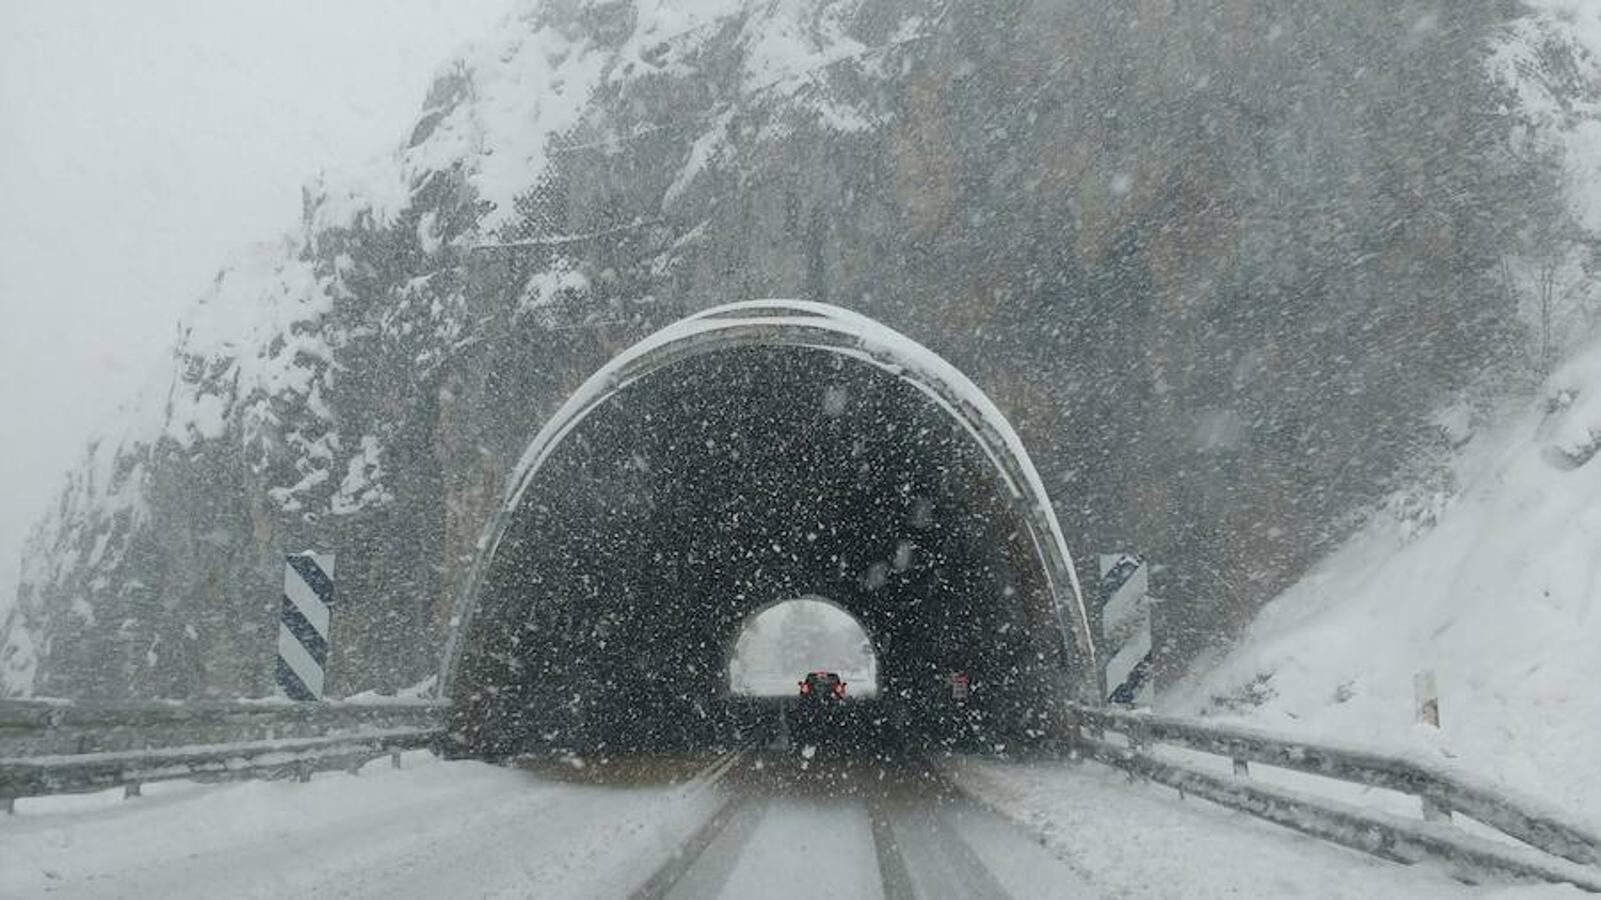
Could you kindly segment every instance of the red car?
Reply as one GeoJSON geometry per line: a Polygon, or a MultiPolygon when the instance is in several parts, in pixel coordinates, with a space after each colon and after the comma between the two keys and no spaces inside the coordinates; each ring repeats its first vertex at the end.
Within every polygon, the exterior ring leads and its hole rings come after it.
{"type": "Polygon", "coordinates": [[[800,696],[804,699],[812,699],[821,701],[840,700],[845,699],[846,684],[837,673],[826,671],[815,671],[808,674],[805,679],[799,682],[800,696]]]}

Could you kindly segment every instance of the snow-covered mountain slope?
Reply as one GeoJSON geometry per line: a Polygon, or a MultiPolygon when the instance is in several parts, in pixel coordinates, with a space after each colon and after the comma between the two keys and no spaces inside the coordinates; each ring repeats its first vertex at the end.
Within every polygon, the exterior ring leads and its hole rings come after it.
{"type": "MultiPolygon", "coordinates": [[[[1601,461],[1601,343],[1582,344],[1597,325],[1593,262],[1579,245],[1552,246],[1539,239],[1518,245],[1523,257],[1509,265],[1511,283],[1527,289],[1543,277],[1550,289],[1552,353],[1580,345],[1539,387],[1534,400],[1488,417],[1498,424],[1478,428],[1461,405],[1437,417],[1449,443],[1458,447],[1445,475],[1398,493],[1360,532],[1269,604],[1225,658],[1198,669],[1159,701],[1165,710],[1242,719],[1267,727],[1439,754],[1573,810],[1601,810],[1601,767],[1595,764],[1601,731],[1601,461]],[[1438,687],[1441,729],[1415,724],[1415,675],[1432,671],[1438,687]]],[[[1525,123],[1521,139],[1544,149],[1563,175],[1565,209],[1554,214],[1563,230],[1601,225],[1601,7],[1578,0],[1537,0],[1499,35],[1487,63],[1525,123]]]]}
{"type": "Polygon", "coordinates": [[[1551,376],[1539,404],[1497,429],[1473,438],[1456,463],[1461,492],[1439,505],[1436,523],[1423,529],[1383,515],[1265,609],[1237,648],[1212,669],[1177,686],[1159,702],[1166,711],[1239,719],[1269,728],[1442,755],[1565,808],[1595,812],[1601,805],[1601,580],[1601,343],[1581,352],[1551,376]],[[1439,730],[1414,723],[1414,674],[1435,672],[1441,721],[1439,730]]]}
{"type": "MultiPolygon", "coordinates": [[[[432,667],[430,647],[453,578],[470,555],[498,478],[554,393],[507,386],[533,408],[509,424],[472,428],[488,375],[485,348],[517,355],[534,319],[548,325],[563,303],[575,317],[623,318],[626,328],[647,327],[638,311],[594,310],[624,294],[632,306],[655,299],[627,276],[638,259],[596,261],[594,235],[646,236],[644,267],[668,273],[691,226],[662,227],[662,202],[677,202],[700,174],[731,159],[730,101],[776,139],[800,126],[825,134],[858,129],[870,110],[825,91],[828,67],[845,61],[859,78],[917,30],[921,18],[885,7],[872,13],[875,45],[859,40],[862,3],[786,2],[754,11],[748,3],[529,2],[440,71],[402,147],[367,168],[324,174],[307,186],[300,229],[229,261],[180,325],[171,367],[158,373],[91,444],[51,514],[37,525],[26,550],[17,605],[0,624],[0,694],[43,691],[102,695],[261,691],[279,554],[304,545],[345,548],[340,581],[346,602],[366,598],[341,644],[360,685],[413,683],[432,667]],[[633,172],[640,211],[574,203],[555,184],[561,164],[590,164],[664,138],[687,151],[652,154],[650,172],[633,172]],[[663,118],[673,99],[680,119],[663,118]]],[[[525,380],[565,380],[565,368],[548,358],[515,362],[525,380]]]]}

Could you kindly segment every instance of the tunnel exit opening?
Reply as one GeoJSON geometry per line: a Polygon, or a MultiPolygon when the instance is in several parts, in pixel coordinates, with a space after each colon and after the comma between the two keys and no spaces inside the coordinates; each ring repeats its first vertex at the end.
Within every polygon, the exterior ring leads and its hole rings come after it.
{"type": "Polygon", "coordinates": [[[800,681],[811,671],[836,672],[847,684],[847,696],[854,699],[878,696],[878,661],[871,637],[862,624],[840,604],[816,595],[778,601],[754,613],[742,624],[728,656],[728,690],[731,695],[746,697],[787,698],[796,696],[800,681]]]}

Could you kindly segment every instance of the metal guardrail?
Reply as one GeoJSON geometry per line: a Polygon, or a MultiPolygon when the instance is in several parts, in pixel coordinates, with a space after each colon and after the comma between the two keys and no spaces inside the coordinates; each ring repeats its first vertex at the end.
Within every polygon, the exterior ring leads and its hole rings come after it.
{"type": "Polygon", "coordinates": [[[90,753],[151,748],[187,744],[204,744],[347,733],[363,729],[437,727],[448,704],[431,700],[387,700],[380,702],[335,701],[304,704],[280,700],[198,701],[124,701],[0,700],[0,757],[90,753]]]}
{"type": "Polygon", "coordinates": [[[1360,748],[1313,743],[1241,727],[1075,704],[1078,748],[1089,757],[1186,792],[1337,843],[1407,864],[1434,857],[1456,866],[1466,878],[1483,872],[1573,885],[1601,893],[1601,837],[1555,811],[1468,776],[1420,761],[1392,756],[1360,748]],[[1528,846],[1497,843],[1461,831],[1445,821],[1413,820],[1251,780],[1248,766],[1252,762],[1416,796],[1426,808],[1445,813],[1455,810],[1528,846]],[[1151,755],[1150,744],[1168,744],[1229,759],[1233,765],[1233,778],[1151,755]],[[1130,745],[1122,748],[1103,739],[1106,731],[1124,734],[1130,745]]]}
{"type": "MultiPolygon", "coordinates": [[[[1559,813],[1464,774],[1418,760],[1290,738],[1247,728],[1074,704],[1076,748],[1092,759],[1323,839],[1408,864],[1432,857],[1453,865],[1467,879],[1485,873],[1562,883],[1601,893],[1601,837],[1559,813]],[[1417,796],[1427,810],[1459,812],[1527,845],[1500,844],[1461,831],[1446,822],[1409,819],[1255,781],[1248,776],[1251,762],[1417,796]],[[1233,778],[1151,755],[1151,744],[1167,744],[1232,760],[1233,778]],[[1124,734],[1127,748],[1104,740],[1105,731],[1124,734]]],[[[0,805],[13,812],[16,798],[123,787],[128,796],[137,796],[143,783],[175,779],[206,781],[295,777],[305,781],[315,771],[355,768],[388,754],[398,766],[400,751],[434,746],[443,738],[445,703],[434,701],[294,703],[268,701],[132,702],[0,701],[0,805]]]]}
{"type": "Polygon", "coordinates": [[[434,746],[443,735],[443,703],[431,701],[296,703],[276,701],[120,702],[77,702],[46,700],[0,700],[0,804],[14,812],[16,798],[123,787],[128,796],[137,796],[143,783],[176,779],[207,781],[295,777],[306,781],[314,771],[354,769],[373,759],[389,754],[398,767],[400,751],[434,746]]]}

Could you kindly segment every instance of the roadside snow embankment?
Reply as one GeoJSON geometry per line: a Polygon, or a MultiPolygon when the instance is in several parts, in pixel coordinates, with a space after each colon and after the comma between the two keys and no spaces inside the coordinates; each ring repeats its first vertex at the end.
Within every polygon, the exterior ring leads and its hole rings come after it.
{"type": "Polygon", "coordinates": [[[407,754],[407,769],[393,772],[383,760],[368,765],[359,777],[343,773],[321,773],[309,785],[260,781],[214,786],[183,782],[152,783],[139,800],[123,801],[120,792],[24,799],[16,815],[0,820],[0,896],[299,897],[491,896],[589,897],[626,895],[678,847],[726,796],[712,779],[701,777],[679,784],[614,788],[556,782],[530,772],[465,761],[439,761],[422,752],[407,754]]]}
{"type": "MultiPolygon", "coordinates": [[[[1197,801],[1181,802],[1175,792],[1145,782],[1131,782],[1124,773],[1093,763],[1071,764],[1056,763],[1012,764],[966,757],[948,762],[945,773],[966,793],[1035,834],[1038,841],[1082,873],[1106,897],[1171,897],[1312,896],[1329,898],[1502,896],[1512,894],[1501,886],[1470,891],[1431,868],[1401,866],[1281,828],[1240,813],[1197,801]]],[[[1532,889],[1522,888],[1516,896],[1528,896],[1532,889]]],[[[1566,897],[1569,888],[1550,889],[1566,897]]]]}
{"type": "Polygon", "coordinates": [[[1577,355],[1550,378],[1539,407],[1471,442],[1456,462],[1460,493],[1443,509],[1434,528],[1416,534],[1389,517],[1380,518],[1265,608],[1240,644],[1212,669],[1193,675],[1158,702],[1162,711],[1231,719],[1267,728],[1431,755],[1537,796],[1601,825],[1601,697],[1601,408],[1601,344],[1577,355]],[[1439,730],[1414,723],[1414,674],[1430,670],[1437,676],[1441,723],[1439,730]]]}

